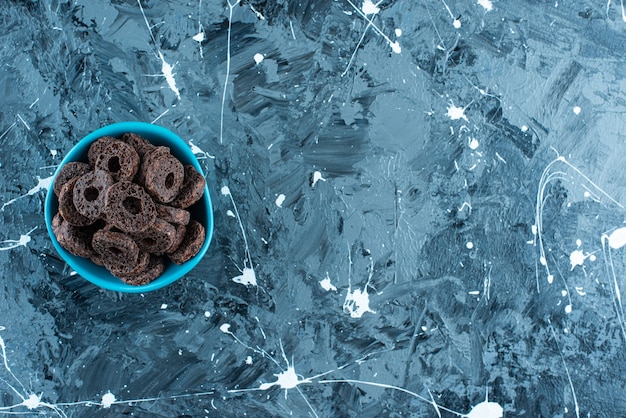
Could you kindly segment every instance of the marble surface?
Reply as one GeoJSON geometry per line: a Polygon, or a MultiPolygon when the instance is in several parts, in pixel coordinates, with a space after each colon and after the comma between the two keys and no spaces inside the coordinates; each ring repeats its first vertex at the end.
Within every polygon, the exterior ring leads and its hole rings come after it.
{"type": "Polygon", "coordinates": [[[154,1],[141,0],[5,1],[0,8],[0,86],[3,102],[0,118],[0,280],[0,415],[79,417],[402,417],[611,417],[626,416],[626,337],[624,307],[626,182],[623,163],[626,150],[626,16],[621,1],[404,0],[375,3],[346,0],[154,1]],[[43,202],[57,164],[79,138],[104,125],[126,120],[148,121],[169,128],[186,140],[201,161],[214,204],[216,232],[208,254],[188,276],[163,290],[142,294],[121,294],[99,289],[72,272],[54,251],[44,225],[43,202]]]}

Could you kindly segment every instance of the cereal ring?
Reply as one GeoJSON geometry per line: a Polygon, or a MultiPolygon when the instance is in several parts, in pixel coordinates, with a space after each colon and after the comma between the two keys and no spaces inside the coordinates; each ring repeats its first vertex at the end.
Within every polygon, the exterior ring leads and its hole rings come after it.
{"type": "Polygon", "coordinates": [[[180,224],[185,225],[189,223],[190,217],[190,212],[186,210],[165,205],[156,204],[157,214],[158,217],[170,223],[175,224],[180,224]]]}
{"type": "Polygon", "coordinates": [[[147,252],[158,255],[164,254],[172,245],[176,236],[176,228],[171,224],[161,219],[156,218],[153,224],[144,230],[136,234],[131,235],[141,250],[147,252]]]}
{"type": "Polygon", "coordinates": [[[139,253],[138,245],[127,235],[122,233],[100,230],[93,235],[92,246],[95,251],[102,256],[102,259],[105,266],[109,266],[114,265],[118,266],[125,265],[136,265],[139,253]]]}
{"type": "Polygon", "coordinates": [[[79,177],[74,177],[74,178],[66,182],[61,189],[58,200],[58,210],[65,221],[74,226],[85,226],[93,224],[96,219],[85,216],[78,211],[74,204],[73,197],[73,191],[79,177]]]}
{"type": "Polygon", "coordinates": [[[54,194],[58,197],[60,193],[62,186],[73,177],[79,177],[91,170],[89,164],[82,162],[68,162],[61,168],[58,174],[55,178],[53,188],[54,194]]]}
{"type": "Polygon", "coordinates": [[[91,243],[93,235],[97,230],[100,224],[87,227],[77,227],[70,224],[63,219],[62,215],[58,213],[53,217],[52,224],[52,228],[55,236],[60,245],[73,255],[90,258],[96,255],[91,243]]]}
{"type": "Polygon", "coordinates": [[[149,262],[150,258],[150,254],[143,251],[139,251],[136,263],[132,264],[125,264],[109,263],[105,262],[104,266],[112,274],[117,277],[126,276],[134,276],[142,272],[147,266],[149,262]]]}
{"type": "Polygon", "coordinates": [[[104,213],[108,222],[123,231],[130,233],[135,233],[144,230],[153,223],[156,218],[156,208],[152,199],[141,186],[124,180],[114,184],[107,189],[104,199],[104,213]]]}
{"type": "Polygon", "coordinates": [[[175,226],[176,232],[174,239],[171,246],[167,249],[166,254],[170,254],[174,252],[178,249],[186,235],[186,226],[183,224],[177,224],[173,226],[175,226]]]}
{"type": "Polygon", "coordinates": [[[117,140],[112,140],[105,144],[97,156],[94,168],[101,170],[106,171],[110,174],[114,181],[132,181],[136,174],[139,168],[140,159],[138,154],[132,146],[124,142],[117,140]]]}
{"type": "Polygon", "coordinates": [[[137,175],[136,182],[142,186],[146,185],[145,184],[145,180],[147,169],[150,165],[150,161],[157,158],[165,156],[171,156],[170,152],[170,148],[165,146],[156,146],[145,153],[141,161],[141,165],[137,175]]]}
{"type": "Polygon", "coordinates": [[[87,173],[80,177],[74,185],[73,194],[73,202],[78,211],[83,215],[89,218],[100,218],[103,205],[104,195],[106,191],[113,183],[112,177],[106,172],[99,170],[95,170],[87,173]]]}
{"type": "Polygon", "coordinates": [[[154,199],[157,203],[167,203],[172,201],[178,194],[182,185],[184,176],[184,169],[182,163],[177,159],[170,155],[155,158],[151,158],[147,163],[145,170],[145,178],[144,182],[146,190],[154,199]]]}
{"type": "Polygon", "coordinates": [[[143,285],[148,283],[159,277],[163,273],[165,266],[163,259],[159,256],[150,255],[150,259],[147,266],[143,271],[136,275],[132,276],[123,276],[119,278],[127,284],[134,285],[143,285]]]}
{"type": "Polygon", "coordinates": [[[91,144],[88,150],[88,159],[90,167],[94,167],[96,163],[98,157],[109,143],[118,139],[108,136],[103,137],[99,138],[91,144]]]}
{"type": "Polygon", "coordinates": [[[145,153],[156,147],[146,139],[139,135],[132,133],[124,133],[120,139],[125,142],[132,146],[138,154],[141,159],[143,159],[145,153]]]}
{"type": "Polygon", "coordinates": [[[171,261],[179,265],[188,261],[198,253],[204,243],[205,237],[205,229],[203,225],[194,220],[190,220],[190,221],[186,228],[186,233],[182,243],[180,245],[175,251],[168,255],[171,261]]]}
{"type": "Polygon", "coordinates": [[[183,184],[181,187],[180,193],[176,197],[170,204],[175,207],[185,209],[191,206],[201,198],[204,192],[206,181],[202,174],[197,171],[192,165],[185,165],[184,168],[185,174],[183,184]]]}

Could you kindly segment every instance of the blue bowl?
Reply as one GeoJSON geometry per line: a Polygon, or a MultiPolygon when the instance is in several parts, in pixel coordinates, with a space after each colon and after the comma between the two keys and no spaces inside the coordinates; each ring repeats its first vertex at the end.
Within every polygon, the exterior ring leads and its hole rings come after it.
{"type": "MultiPolygon", "coordinates": [[[[213,231],[213,211],[208,186],[205,186],[204,194],[201,200],[197,202],[189,209],[192,218],[204,225],[206,232],[205,241],[198,254],[182,265],[177,265],[167,260],[163,274],[153,281],[145,285],[135,286],[127,284],[115,277],[103,267],[97,265],[88,259],[71,254],[60,245],[51,229],[52,219],[58,210],[58,200],[52,189],[54,182],[52,182],[46,196],[45,205],[45,222],[50,237],[55,248],[65,262],[81,276],[96,285],[109,290],[131,293],[142,293],[152,291],[166,286],[181,278],[196,266],[206,253],[209,247],[213,231]]],[[[149,140],[153,145],[161,145],[169,147],[172,154],[184,164],[192,164],[200,173],[204,172],[187,143],[174,133],[163,127],[143,122],[120,122],[103,127],[82,138],[69,152],[62,161],[55,173],[55,179],[62,166],[69,162],[76,161],[87,162],[87,154],[89,146],[97,139],[104,136],[118,137],[125,133],[135,133],[149,140]]]]}

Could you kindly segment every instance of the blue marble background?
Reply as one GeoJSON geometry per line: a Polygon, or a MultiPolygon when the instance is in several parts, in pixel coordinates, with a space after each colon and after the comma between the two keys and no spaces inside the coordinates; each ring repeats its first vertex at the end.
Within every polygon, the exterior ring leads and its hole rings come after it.
{"type": "Polygon", "coordinates": [[[626,93],[626,18],[621,1],[404,0],[360,3],[349,0],[258,1],[4,0],[0,8],[0,195],[0,415],[91,417],[369,417],[626,416],[626,337],[622,301],[626,268],[620,234],[625,217],[626,93]],[[160,291],[135,295],[100,290],[72,272],[56,254],[44,227],[43,200],[57,164],[79,138],[106,124],[128,120],[148,121],[167,127],[188,141],[202,164],[214,201],[216,231],[207,257],[183,279],[160,291]]]}

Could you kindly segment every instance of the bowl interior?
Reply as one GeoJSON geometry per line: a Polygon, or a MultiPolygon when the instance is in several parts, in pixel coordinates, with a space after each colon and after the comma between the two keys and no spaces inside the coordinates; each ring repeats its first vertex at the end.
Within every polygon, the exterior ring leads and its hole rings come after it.
{"type": "MultiPolygon", "coordinates": [[[[52,189],[52,182],[45,199],[45,220],[47,229],[55,248],[68,265],[84,278],[96,285],[109,290],[132,293],[142,293],[158,289],[168,285],[182,277],[198,264],[207,251],[212,237],[213,229],[213,211],[208,186],[205,186],[203,198],[188,209],[191,213],[191,217],[205,226],[206,234],[205,241],[198,254],[182,265],[177,265],[166,259],[165,269],[162,275],[148,284],[137,286],[127,284],[115,277],[103,267],[94,264],[91,260],[71,254],[60,245],[51,229],[52,219],[58,210],[58,200],[52,189]]],[[[172,154],[184,164],[192,164],[201,174],[203,171],[198,161],[185,141],[169,130],[159,126],[141,122],[122,122],[103,127],[89,134],[79,141],[67,154],[55,172],[55,179],[62,166],[71,161],[87,161],[87,154],[89,147],[94,141],[103,136],[118,137],[125,133],[134,133],[142,136],[155,145],[161,145],[169,147],[172,154]]]]}

